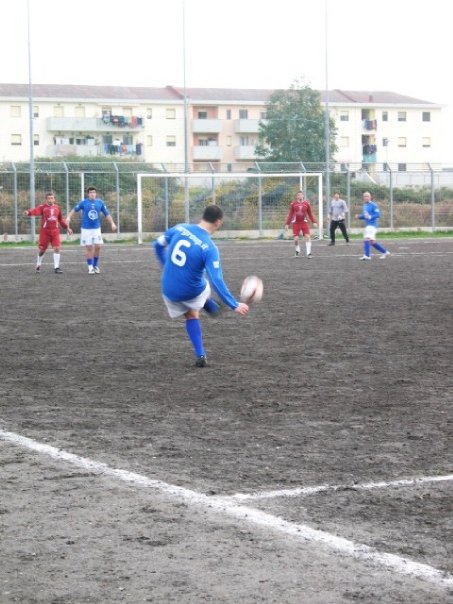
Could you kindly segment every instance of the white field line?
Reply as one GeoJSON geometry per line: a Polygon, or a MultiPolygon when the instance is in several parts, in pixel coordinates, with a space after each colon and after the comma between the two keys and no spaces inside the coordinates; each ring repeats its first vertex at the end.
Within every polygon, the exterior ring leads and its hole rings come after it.
{"type": "Polygon", "coordinates": [[[414,487],[430,483],[453,481],[453,474],[441,476],[432,476],[390,481],[373,482],[358,484],[328,485],[321,485],[309,487],[299,487],[291,489],[284,489],[268,491],[264,491],[259,493],[245,494],[238,493],[232,496],[232,499],[244,501],[267,499],[282,497],[291,497],[306,496],[328,491],[342,491],[346,490],[358,491],[387,488],[404,487],[414,487]]]}
{"type": "Polygon", "coordinates": [[[106,464],[70,453],[17,434],[0,429],[0,439],[15,445],[47,456],[55,460],[69,463],[80,468],[142,488],[152,489],[164,495],[183,502],[193,507],[202,507],[221,515],[231,517],[245,523],[288,535],[304,543],[316,543],[333,552],[389,569],[397,573],[426,581],[443,588],[453,588],[453,575],[447,573],[425,564],[418,563],[407,558],[379,551],[371,547],[353,542],[329,533],[311,528],[304,524],[292,523],[262,511],[236,503],[229,498],[215,498],[181,487],[173,485],[138,474],[119,469],[112,468],[106,464]]]}

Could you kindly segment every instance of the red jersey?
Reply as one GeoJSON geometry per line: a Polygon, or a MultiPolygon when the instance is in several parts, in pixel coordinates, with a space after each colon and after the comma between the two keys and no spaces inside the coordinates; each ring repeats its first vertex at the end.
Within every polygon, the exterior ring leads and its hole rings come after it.
{"type": "Polygon", "coordinates": [[[58,230],[58,226],[59,224],[65,229],[69,228],[63,217],[60,207],[55,204],[50,205],[45,203],[27,211],[28,216],[42,216],[41,226],[41,230],[58,230]]]}
{"type": "Polygon", "coordinates": [[[291,223],[297,223],[308,222],[306,217],[308,214],[308,217],[312,223],[316,222],[312,212],[311,206],[307,200],[300,201],[296,200],[291,202],[288,215],[285,224],[288,225],[291,223]]]}

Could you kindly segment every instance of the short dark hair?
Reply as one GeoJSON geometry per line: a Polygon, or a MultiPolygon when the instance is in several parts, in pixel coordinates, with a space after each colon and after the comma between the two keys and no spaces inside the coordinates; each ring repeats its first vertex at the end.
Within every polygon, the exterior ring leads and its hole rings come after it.
{"type": "Polygon", "coordinates": [[[218,220],[223,218],[223,210],[218,206],[214,204],[209,204],[204,210],[202,217],[202,219],[209,223],[214,224],[218,220]]]}
{"type": "Polygon", "coordinates": [[[97,191],[96,187],[92,186],[91,186],[87,188],[87,193],[89,193],[91,191],[97,191]]]}

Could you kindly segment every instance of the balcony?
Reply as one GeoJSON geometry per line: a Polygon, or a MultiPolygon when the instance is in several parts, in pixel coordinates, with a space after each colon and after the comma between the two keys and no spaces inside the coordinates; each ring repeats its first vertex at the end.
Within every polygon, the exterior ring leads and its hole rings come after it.
{"type": "Polygon", "coordinates": [[[234,158],[237,160],[256,160],[255,149],[255,145],[242,145],[234,147],[234,158]]]}
{"type": "Polygon", "coordinates": [[[125,118],[122,116],[114,116],[112,117],[124,118],[117,121],[107,121],[101,118],[82,118],[60,117],[51,117],[47,118],[46,124],[48,132],[73,132],[90,133],[115,132],[119,130],[122,132],[133,132],[144,128],[144,122],[143,118],[125,118]]]}
{"type": "Polygon", "coordinates": [[[254,119],[238,119],[234,121],[234,129],[236,133],[259,133],[259,126],[260,120],[254,119]]]}
{"type": "Polygon", "coordinates": [[[221,120],[217,119],[194,119],[192,122],[192,133],[220,133],[222,129],[222,125],[221,120]]]}
{"type": "Polygon", "coordinates": [[[363,119],[362,122],[362,126],[365,131],[376,131],[377,129],[377,120],[375,119],[363,119]]]}
{"type": "Polygon", "coordinates": [[[199,160],[214,161],[222,159],[222,150],[220,146],[214,145],[197,145],[192,147],[192,154],[193,160],[199,160]]]}

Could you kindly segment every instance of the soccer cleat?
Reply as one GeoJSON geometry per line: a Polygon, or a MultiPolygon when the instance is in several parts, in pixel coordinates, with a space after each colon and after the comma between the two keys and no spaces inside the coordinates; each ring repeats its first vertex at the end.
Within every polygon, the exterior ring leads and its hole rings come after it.
{"type": "Polygon", "coordinates": [[[300,255],[300,251],[297,251],[296,249],[294,256],[295,257],[299,257],[300,255]]]}
{"type": "Polygon", "coordinates": [[[93,266],[89,266],[88,270],[88,274],[90,275],[94,275],[95,273],[95,271],[93,266]]]}
{"type": "Polygon", "coordinates": [[[332,242],[328,243],[328,246],[334,246],[335,244],[335,242],[332,242]]]}
{"type": "Polygon", "coordinates": [[[36,266],[35,271],[36,273],[40,273],[41,266],[40,268],[40,266],[36,266]]]}
{"type": "Polygon", "coordinates": [[[98,266],[94,266],[93,269],[95,274],[100,274],[100,272],[101,272],[99,267],[98,266]]]}
{"type": "Polygon", "coordinates": [[[198,367],[202,368],[207,366],[207,359],[205,355],[201,355],[196,359],[195,366],[198,367]]]}
{"type": "Polygon", "coordinates": [[[62,268],[56,267],[54,270],[55,273],[57,274],[61,274],[64,272],[60,269],[62,268]]]}
{"type": "Polygon", "coordinates": [[[363,261],[371,260],[371,256],[367,256],[365,255],[361,257],[360,260],[363,261]]]}
{"type": "Polygon", "coordinates": [[[312,259],[312,254],[310,253],[306,255],[307,259],[312,259]]]}
{"type": "Polygon", "coordinates": [[[389,257],[390,253],[388,250],[380,256],[381,261],[382,259],[386,259],[388,255],[389,257]]]}

